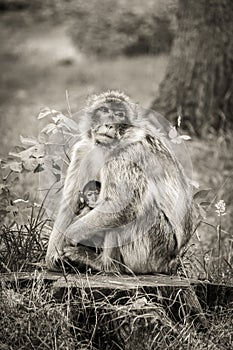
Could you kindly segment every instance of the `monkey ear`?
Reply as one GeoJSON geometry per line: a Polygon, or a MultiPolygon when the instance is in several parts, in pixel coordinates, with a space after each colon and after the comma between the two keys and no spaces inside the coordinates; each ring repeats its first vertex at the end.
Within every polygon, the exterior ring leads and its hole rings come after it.
{"type": "Polygon", "coordinates": [[[84,195],[82,191],[79,191],[80,198],[80,202],[83,204],[85,202],[84,195]]]}

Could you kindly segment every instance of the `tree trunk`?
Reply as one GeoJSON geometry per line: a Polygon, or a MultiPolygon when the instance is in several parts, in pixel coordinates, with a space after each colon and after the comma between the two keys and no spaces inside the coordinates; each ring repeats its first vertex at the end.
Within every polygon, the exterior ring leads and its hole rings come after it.
{"type": "Polygon", "coordinates": [[[160,86],[159,95],[157,99],[152,103],[152,108],[166,116],[170,121],[174,123],[180,114],[183,119],[183,127],[187,128],[198,135],[203,135],[208,131],[214,128],[216,130],[229,128],[233,129],[233,22],[233,0],[179,0],[177,15],[178,25],[177,34],[173,46],[166,74],[164,79],[160,86]]]}

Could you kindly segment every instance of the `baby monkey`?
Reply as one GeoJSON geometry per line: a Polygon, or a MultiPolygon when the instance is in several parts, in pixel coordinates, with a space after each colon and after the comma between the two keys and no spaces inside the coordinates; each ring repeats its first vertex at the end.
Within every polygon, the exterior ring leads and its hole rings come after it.
{"type": "MultiPolygon", "coordinates": [[[[82,191],[80,191],[80,196],[79,205],[76,211],[76,215],[73,222],[77,221],[81,218],[87,214],[93,209],[95,208],[100,192],[101,187],[101,183],[97,181],[93,180],[90,180],[84,187],[82,191]]],[[[86,241],[80,242],[79,246],[89,246],[89,248],[99,254],[100,250],[97,248],[100,244],[99,240],[95,241],[94,237],[90,247],[90,241],[86,241]]],[[[86,267],[85,263],[84,265],[80,264],[79,268],[86,267]]]]}
{"type": "Polygon", "coordinates": [[[100,193],[101,186],[100,182],[93,180],[87,183],[84,187],[82,192],[80,193],[80,197],[81,207],[78,208],[77,213],[76,211],[77,217],[74,219],[76,220],[82,217],[95,207],[100,193]]]}

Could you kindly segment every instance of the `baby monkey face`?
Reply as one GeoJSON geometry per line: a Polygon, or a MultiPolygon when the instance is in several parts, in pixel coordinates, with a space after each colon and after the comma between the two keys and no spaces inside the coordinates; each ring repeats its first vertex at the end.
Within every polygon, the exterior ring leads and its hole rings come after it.
{"type": "Polygon", "coordinates": [[[95,190],[88,190],[84,192],[85,201],[88,207],[90,208],[94,208],[98,199],[100,191],[97,189],[95,190]]]}

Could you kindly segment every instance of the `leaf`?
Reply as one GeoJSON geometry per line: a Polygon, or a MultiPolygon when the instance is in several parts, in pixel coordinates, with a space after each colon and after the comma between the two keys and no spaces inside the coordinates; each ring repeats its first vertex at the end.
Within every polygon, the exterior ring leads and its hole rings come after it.
{"type": "Polygon", "coordinates": [[[6,207],[6,210],[9,212],[13,213],[17,213],[18,211],[18,207],[15,205],[10,205],[6,207]]]}
{"type": "Polygon", "coordinates": [[[15,185],[19,182],[19,177],[17,176],[12,178],[11,178],[10,182],[9,180],[10,185],[14,186],[15,185]]]}
{"type": "Polygon", "coordinates": [[[15,204],[21,203],[28,204],[29,202],[29,200],[25,200],[20,198],[17,199],[12,202],[15,204]]]}
{"type": "Polygon", "coordinates": [[[9,166],[12,171],[16,172],[21,173],[23,169],[21,161],[20,163],[15,161],[16,162],[11,162],[6,165],[9,166]]]}
{"type": "Polygon", "coordinates": [[[38,159],[39,158],[43,158],[45,156],[45,152],[44,145],[42,144],[38,144],[33,148],[31,149],[32,153],[31,153],[33,157],[34,157],[38,159]]]}
{"type": "Polygon", "coordinates": [[[59,173],[53,173],[53,174],[55,177],[56,178],[56,182],[59,182],[61,178],[61,174],[59,173]]]}
{"type": "Polygon", "coordinates": [[[171,128],[171,129],[168,134],[168,136],[172,139],[177,137],[178,135],[176,128],[174,126],[172,127],[171,128]]]}
{"type": "Polygon", "coordinates": [[[37,142],[36,138],[28,137],[23,137],[21,134],[20,136],[20,140],[22,144],[32,146],[38,144],[38,140],[37,142]]]}
{"type": "Polygon", "coordinates": [[[41,133],[45,133],[48,134],[52,132],[53,130],[57,128],[57,126],[55,124],[51,123],[47,124],[41,131],[41,133]]]}
{"type": "Polygon", "coordinates": [[[39,164],[37,159],[32,157],[32,158],[27,159],[23,161],[23,165],[24,169],[29,171],[33,171],[38,167],[38,163],[39,164]]]}
{"type": "Polygon", "coordinates": [[[206,188],[208,189],[204,189],[199,191],[194,194],[193,198],[194,200],[199,199],[206,199],[207,195],[213,190],[210,188],[206,188]]]}
{"type": "Polygon", "coordinates": [[[40,111],[38,117],[38,119],[40,119],[50,116],[52,113],[51,109],[47,107],[46,107],[40,111]]]}
{"type": "Polygon", "coordinates": [[[57,115],[56,115],[52,117],[52,119],[56,125],[57,124],[60,123],[63,119],[64,116],[61,114],[57,115]]]}
{"type": "Polygon", "coordinates": [[[25,162],[26,161],[30,158],[32,157],[35,158],[41,158],[43,157],[45,152],[44,151],[44,145],[40,144],[36,144],[35,146],[31,146],[31,147],[25,150],[18,153],[10,152],[9,155],[14,156],[12,157],[18,158],[25,162]]]}
{"type": "Polygon", "coordinates": [[[61,167],[57,164],[53,162],[52,167],[58,170],[61,170],[61,167]]]}
{"type": "Polygon", "coordinates": [[[211,204],[212,203],[208,201],[205,201],[198,203],[202,206],[210,206],[211,204]]]}
{"type": "Polygon", "coordinates": [[[59,111],[52,109],[48,108],[50,107],[46,107],[40,111],[38,117],[38,119],[41,119],[46,117],[51,116],[53,117],[58,115],[62,115],[59,111]]]}
{"type": "Polygon", "coordinates": [[[78,130],[78,124],[71,119],[72,118],[68,118],[64,116],[63,117],[63,121],[66,127],[67,127],[72,130],[78,130]]]}
{"type": "Polygon", "coordinates": [[[192,138],[190,136],[186,135],[180,135],[179,137],[184,140],[189,140],[192,138]]]}
{"type": "Polygon", "coordinates": [[[176,144],[180,144],[182,141],[180,137],[178,136],[179,137],[172,138],[171,141],[172,142],[176,144]]]}
{"type": "Polygon", "coordinates": [[[43,171],[44,169],[42,165],[43,164],[38,164],[38,165],[34,170],[33,172],[36,173],[43,171]]]}

